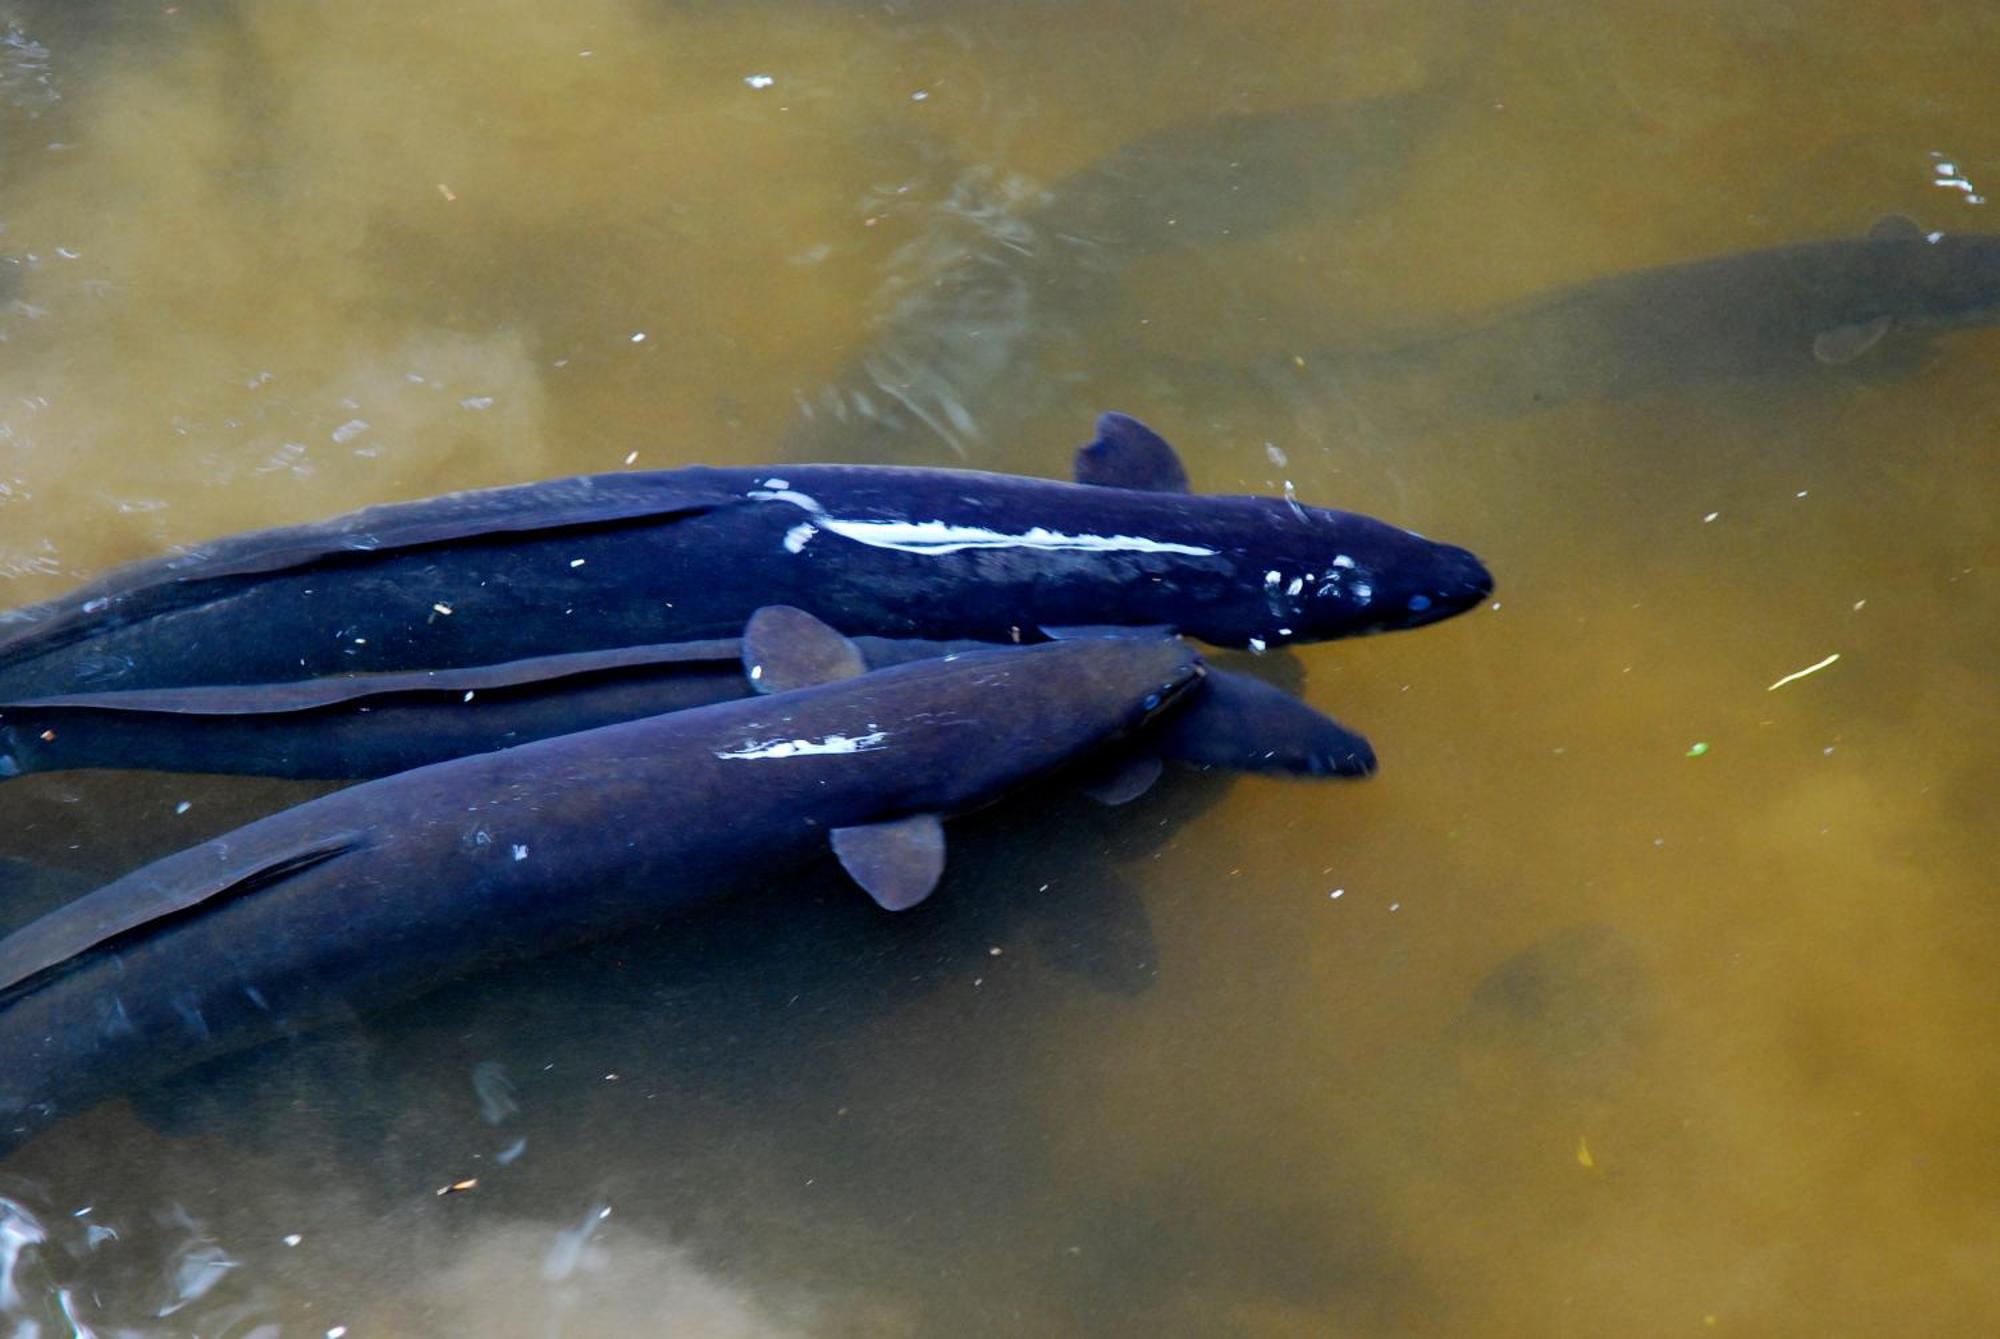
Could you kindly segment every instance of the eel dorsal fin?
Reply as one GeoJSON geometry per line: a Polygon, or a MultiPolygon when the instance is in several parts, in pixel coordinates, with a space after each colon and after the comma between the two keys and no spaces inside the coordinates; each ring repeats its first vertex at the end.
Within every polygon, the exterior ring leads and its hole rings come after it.
{"type": "Polygon", "coordinates": [[[180,581],[265,574],[297,568],[337,556],[379,554],[503,535],[584,529],[707,511],[740,499],[717,491],[639,474],[571,478],[458,493],[414,502],[377,505],[325,522],[235,536],[196,547],[164,563],[168,575],[180,581]]]}
{"type": "Polygon", "coordinates": [[[935,814],[919,814],[901,819],[833,830],[830,835],[833,850],[846,872],[885,910],[898,911],[918,904],[931,894],[941,875],[945,859],[945,839],[941,821],[935,814]]]}
{"type": "Polygon", "coordinates": [[[1095,439],[1078,450],[1075,461],[1075,478],[1081,484],[1144,491],[1189,493],[1189,476],[1175,449],[1149,427],[1127,415],[1112,412],[1101,415],[1097,422],[1095,439]]]}
{"type": "Polygon", "coordinates": [[[305,569],[329,560],[361,558],[494,536],[573,531],[694,515],[742,500],[719,486],[659,475],[587,476],[453,494],[427,500],[379,505],[324,522],[245,533],[201,544],[171,557],[147,560],[112,571],[96,583],[14,617],[0,636],[0,663],[34,654],[87,637],[96,629],[182,607],[199,600],[204,582],[266,576],[305,569]]]}
{"type": "Polygon", "coordinates": [[[561,654],[458,669],[383,672],[261,684],[218,685],[76,693],[0,703],[0,713],[54,708],[182,716],[248,716],[279,715],[411,695],[459,696],[469,691],[505,690],[669,665],[726,665],[741,658],[739,639],[711,639],[681,643],[657,644],[561,654]]]}
{"type": "MultiPolygon", "coordinates": [[[[0,995],[89,951],[101,948],[147,927],[217,901],[254,892],[352,851],[366,842],[362,833],[344,832],[285,847],[260,860],[241,866],[217,868],[190,878],[181,872],[188,856],[175,860],[176,870],[164,877],[148,875],[157,865],[122,878],[23,927],[0,942],[0,995]]],[[[214,844],[198,849],[201,853],[216,853],[214,844]]]]}
{"type": "Polygon", "coordinates": [[[793,606],[775,605],[757,609],[746,626],[741,650],[744,670],[753,688],[760,693],[782,692],[855,677],[867,671],[864,659],[856,644],[814,616],[793,606]]]}

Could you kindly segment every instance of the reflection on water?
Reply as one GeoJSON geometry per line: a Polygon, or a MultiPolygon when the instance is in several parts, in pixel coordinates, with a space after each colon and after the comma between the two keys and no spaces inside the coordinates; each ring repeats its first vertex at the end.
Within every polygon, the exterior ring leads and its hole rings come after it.
{"type": "MultiPolygon", "coordinates": [[[[1968,328],[1865,376],[1652,386],[1509,413],[1258,378],[1272,351],[1385,350],[1605,275],[1861,232],[1886,213],[1980,233],[1998,164],[1986,16],[1869,4],[1813,19],[1793,6],[1173,5],[503,4],[13,4],[0,8],[0,249],[16,266],[0,329],[0,604],[25,604],[164,545],[443,489],[585,470],[822,455],[1058,472],[1096,410],[1141,412],[1186,450],[1199,489],[1282,489],[1467,540],[1501,577],[1497,608],[1419,634],[1301,650],[1306,695],[1375,739],[1383,774],[1342,788],[1186,776],[1118,812],[1049,796],[966,824],[943,896],[888,919],[828,873],[687,923],[464,983],[411,1008],[241,1058],[68,1122],[0,1164],[0,1314],[16,1334],[619,1334],[672,1324],[701,1335],[1980,1333],[2000,1311],[1991,836],[1995,331],[1968,328]]],[[[313,790],[282,783],[74,774],[0,786],[1,921],[313,790]]]]}

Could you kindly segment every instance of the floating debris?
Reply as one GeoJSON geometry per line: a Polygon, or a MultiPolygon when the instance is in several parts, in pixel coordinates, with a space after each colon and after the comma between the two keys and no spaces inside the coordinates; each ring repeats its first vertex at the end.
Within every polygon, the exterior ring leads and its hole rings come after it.
{"type": "Polygon", "coordinates": [[[1709,751],[1710,745],[1704,741],[1697,741],[1687,750],[1684,756],[1690,758],[1697,758],[1703,756],[1709,751]]]}
{"type": "Polygon", "coordinates": [[[1817,663],[1782,677],[1768,687],[1766,691],[1774,691],[1788,684],[1829,667],[1841,658],[1839,653],[1833,653],[1817,663]]]}

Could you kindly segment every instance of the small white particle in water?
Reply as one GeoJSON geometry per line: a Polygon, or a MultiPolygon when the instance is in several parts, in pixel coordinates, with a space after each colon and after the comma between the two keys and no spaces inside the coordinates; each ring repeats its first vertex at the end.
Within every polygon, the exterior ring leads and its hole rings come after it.
{"type": "Polygon", "coordinates": [[[1855,602],[1852,607],[1854,611],[1859,611],[1864,607],[1867,602],[1865,598],[1855,602]]]}
{"type": "Polygon", "coordinates": [[[336,1325],[326,1330],[326,1339],[342,1339],[348,1333],[346,1325],[336,1325]]]}
{"type": "Polygon", "coordinates": [[[475,690],[467,690],[463,695],[462,702],[469,703],[475,698],[475,690]]]}
{"type": "Polygon", "coordinates": [[[337,444],[344,444],[368,429],[369,425],[366,421],[357,418],[349,420],[332,431],[330,439],[337,444]]]}
{"type": "Polygon", "coordinates": [[[1808,490],[1799,490],[1794,496],[1798,498],[1804,498],[1808,496],[1808,490]]]}
{"type": "Polygon", "coordinates": [[[187,813],[192,807],[191,801],[183,800],[176,805],[175,811],[177,815],[187,813]]]}
{"type": "Polygon", "coordinates": [[[582,558],[576,558],[569,561],[569,567],[573,569],[581,567],[585,565],[587,560],[582,558]]]}
{"type": "Polygon", "coordinates": [[[1290,627],[1281,627],[1277,629],[1277,634],[1281,636],[1291,636],[1293,631],[1290,627]]]}
{"type": "Polygon", "coordinates": [[[1956,175],[1956,168],[1954,164],[1950,162],[1939,162],[1935,167],[1935,171],[1938,176],[1951,176],[1956,175]]]}
{"type": "Polygon", "coordinates": [[[529,847],[525,844],[516,843],[511,846],[512,856],[515,861],[523,861],[528,857],[529,847]]]}
{"type": "Polygon", "coordinates": [[[1288,459],[1284,451],[1272,443],[1267,442],[1264,444],[1267,457],[1274,466],[1282,468],[1288,464],[1288,459]]]}
{"type": "Polygon", "coordinates": [[[1330,899],[1337,900],[1344,895],[1344,888],[1336,888],[1330,892],[1330,899]]]}
{"type": "Polygon", "coordinates": [[[296,1247],[302,1242],[303,1238],[301,1234],[294,1233],[286,1235],[282,1240],[289,1247],[296,1247]]]}
{"type": "Polygon", "coordinates": [[[1491,604],[1490,608],[1495,611],[1500,610],[1502,606],[1501,602],[1496,601],[1491,604]]]}
{"type": "Polygon", "coordinates": [[[773,76],[766,74],[753,74],[744,77],[743,82],[751,88],[760,90],[772,86],[775,81],[773,76]]]}
{"type": "Polygon", "coordinates": [[[630,338],[630,342],[636,344],[644,342],[647,337],[645,332],[641,331],[633,334],[630,338]]]}
{"type": "Polygon", "coordinates": [[[1400,902],[1392,902],[1389,907],[1389,911],[1396,912],[1400,910],[1400,902]]]}
{"type": "Polygon", "coordinates": [[[1263,653],[1267,648],[1267,644],[1263,639],[1254,637],[1247,640],[1247,645],[1250,650],[1256,653],[1263,653]]]}
{"type": "Polygon", "coordinates": [[[1704,523],[1708,523],[1713,522],[1719,518],[1720,513],[1717,511],[1708,513],[1703,518],[1704,523]]]}
{"type": "Polygon", "coordinates": [[[615,1072],[608,1072],[603,1077],[605,1081],[619,1081],[620,1075],[615,1072]]]}
{"type": "Polygon", "coordinates": [[[353,640],[356,645],[363,645],[367,644],[367,639],[364,637],[360,637],[356,636],[353,640]]]}
{"type": "Polygon", "coordinates": [[[1003,949],[998,946],[993,946],[989,948],[989,956],[997,957],[1002,955],[1003,949]]]}
{"type": "Polygon", "coordinates": [[[636,450],[628,453],[624,460],[624,464],[629,465],[636,463],[639,454],[636,450]]]}
{"type": "Polygon", "coordinates": [[[491,409],[493,405],[493,397],[489,395],[469,395],[458,402],[459,409],[491,409]]]}
{"type": "Polygon", "coordinates": [[[910,96],[912,101],[916,101],[920,102],[928,99],[929,95],[928,91],[924,90],[916,90],[910,96]]]}
{"type": "Polygon", "coordinates": [[[754,682],[761,680],[763,673],[763,667],[761,665],[755,665],[750,668],[748,677],[754,682]]]}
{"type": "Polygon", "coordinates": [[[443,602],[434,602],[432,609],[437,613],[441,615],[452,615],[453,609],[450,605],[443,602]]]}

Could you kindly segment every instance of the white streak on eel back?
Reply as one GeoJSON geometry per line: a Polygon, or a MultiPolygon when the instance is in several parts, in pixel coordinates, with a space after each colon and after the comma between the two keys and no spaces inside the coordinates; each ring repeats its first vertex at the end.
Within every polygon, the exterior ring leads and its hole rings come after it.
{"type": "MultiPolygon", "coordinates": [[[[1000,549],[1017,548],[1057,551],[1161,553],[1201,557],[1216,556],[1217,551],[1208,547],[1131,535],[1072,534],[1035,526],[1016,534],[940,521],[866,520],[832,517],[814,497],[792,490],[753,490],[747,495],[754,501],[785,501],[810,513],[822,529],[865,545],[927,555],[941,555],[972,549],[1000,549]]],[[[786,549],[796,553],[812,535],[796,526],[786,537],[786,549]]]]}
{"type": "Polygon", "coordinates": [[[741,749],[713,752],[718,759],[758,759],[857,753],[885,748],[888,735],[886,731],[876,730],[869,733],[851,737],[834,733],[819,740],[799,739],[785,740],[777,739],[746,743],[741,749]]]}

